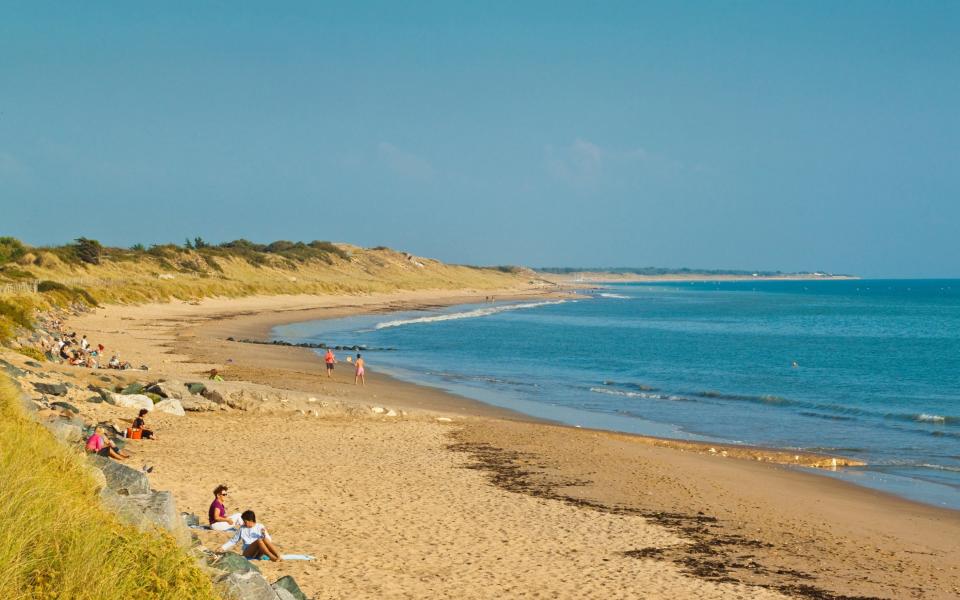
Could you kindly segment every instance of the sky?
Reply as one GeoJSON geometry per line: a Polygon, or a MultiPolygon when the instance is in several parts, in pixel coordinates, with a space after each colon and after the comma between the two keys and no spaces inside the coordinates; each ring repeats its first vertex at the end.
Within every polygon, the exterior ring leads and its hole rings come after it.
{"type": "Polygon", "coordinates": [[[116,2],[52,3],[0,1],[0,232],[34,244],[60,244],[82,235],[113,245],[165,243],[201,236],[207,241],[334,240],[365,246],[384,245],[451,262],[540,266],[646,266],[830,271],[876,277],[960,277],[960,2],[939,2],[561,2],[116,2]]]}

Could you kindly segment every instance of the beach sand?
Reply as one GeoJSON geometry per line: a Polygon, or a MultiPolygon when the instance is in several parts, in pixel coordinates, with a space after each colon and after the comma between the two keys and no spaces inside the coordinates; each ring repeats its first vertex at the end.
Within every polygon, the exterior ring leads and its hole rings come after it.
{"type": "MultiPolygon", "coordinates": [[[[271,325],[356,313],[468,302],[476,295],[445,292],[356,297],[275,297],[102,308],[70,320],[68,327],[121,352],[127,361],[151,365],[148,373],[123,372],[124,380],[196,380],[214,366],[230,380],[286,398],[257,409],[150,416],[160,440],[130,442],[135,464],[153,463],[152,486],[172,491],[180,509],[205,517],[216,484],[230,485],[229,511],[253,508],[284,552],[315,554],[316,562],[260,563],[269,578],[292,574],[311,597],[606,598],[714,598],[807,597],[956,598],[960,593],[960,513],[923,505],[780,465],[755,460],[764,453],[723,456],[700,448],[626,435],[569,428],[533,421],[511,412],[377,375],[374,357],[366,388],[355,387],[346,363],[327,381],[318,356],[306,349],[231,342],[226,337],[264,339],[271,325]],[[372,412],[371,406],[397,410],[396,418],[372,412]]],[[[84,413],[132,418],[107,405],[88,405],[84,413]]],[[[202,542],[211,549],[227,539],[227,534],[201,532],[202,542]]],[[[84,379],[104,375],[60,367],[84,379]]]]}

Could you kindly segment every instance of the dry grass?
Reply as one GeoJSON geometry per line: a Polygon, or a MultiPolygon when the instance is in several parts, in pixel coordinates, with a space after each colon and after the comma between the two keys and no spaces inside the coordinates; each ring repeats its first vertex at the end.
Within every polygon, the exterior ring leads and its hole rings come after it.
{"type": "Polygon", "coordinates": [[[151,598],[216,598],[210,582],[186,553],[178,547],[172,537],[159,531],[146,533],[125,525],[101,508],[87,464],[81,454],[56,442],[50,432],[24,415],[14,386],[0,375],[0,551],[0,599],[46,598],[55,599],[151,598]]]}

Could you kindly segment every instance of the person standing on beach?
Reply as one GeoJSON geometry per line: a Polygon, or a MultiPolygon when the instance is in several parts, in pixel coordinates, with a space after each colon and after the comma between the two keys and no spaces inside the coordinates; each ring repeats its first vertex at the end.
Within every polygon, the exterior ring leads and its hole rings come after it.
{"type": "Polygon", "coordinates": [[[355,385],[359,383],[365,386],[365,364],[363,359],[360,353],[356,354],[355,369],[356,367],[355,376],[355,385]]]}
{"type": "Polygon", "coordinates": [[[335,363],[337,362],[335,355],[332,350],[328,348],[326,353],[324,359],[326,366],[326,373],[328,378],[332,378],[335,363]]]}

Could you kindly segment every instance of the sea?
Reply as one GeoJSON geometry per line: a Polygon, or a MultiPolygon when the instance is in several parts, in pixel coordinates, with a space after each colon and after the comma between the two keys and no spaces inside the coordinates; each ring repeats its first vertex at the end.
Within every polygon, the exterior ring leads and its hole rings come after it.
{"type": "MultiPolygon", "coordinates": [[[[360,347],[369,369],[538,417],[576,426],[683,439],[805,450],[861,459],[867,466],[816,472],[934,505],[960,509],[960,280],[898,280],[742,281],[616,284],[578,293],[569,300],[496,302],[298,323],[276,327],[273,339],[360,347]]],[[[342,369],[348,353],[338,353],[342,369]]]]}

